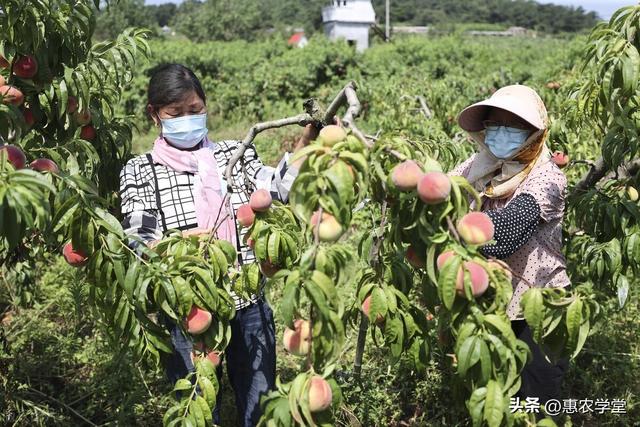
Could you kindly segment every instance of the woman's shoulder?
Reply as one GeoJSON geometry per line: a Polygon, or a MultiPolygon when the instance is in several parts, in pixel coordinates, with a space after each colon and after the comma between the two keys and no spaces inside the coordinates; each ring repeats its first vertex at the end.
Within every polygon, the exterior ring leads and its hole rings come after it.
{"type": "Polygon", "coordinates": [[[121,172],[121,177],[124,178],[134,179],[137,180],[144,179],[150,171],[152,165],[152,161],[150,158],[150,153],[144,153],[133,157],[127,161],[123,168],[121,172]]]}
{"type": "Polygon", "coordinates": [[[222,155],[227,158],[231,157],[240,144],[240,141],[236,140],[219,140],[217,141],[211,141],[214,145],[214,150],[216,154],[222,155]]]}
{"type": "Polygon", "coordinates": [[[550,183],[554,184],[563,189],[567,186],[567,179],[563,171],[550,159],[549,159],[536,166],[530,173],[528,181],[550,183]]]}

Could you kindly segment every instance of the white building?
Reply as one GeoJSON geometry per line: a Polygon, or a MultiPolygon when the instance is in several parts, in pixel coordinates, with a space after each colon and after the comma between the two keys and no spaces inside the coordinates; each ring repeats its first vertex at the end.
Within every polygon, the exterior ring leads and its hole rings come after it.
{"type": "Polygon", "coordinates": [[[331,5],[323,8],[322,14],[325,31],[326,36],[333,40],[344,38],[351,44],[355,45],[358,51],[362,51],[368,48],[369,44],[369,29],[375,22],[375,12],[370,0],[333,0],[331,5]]]}

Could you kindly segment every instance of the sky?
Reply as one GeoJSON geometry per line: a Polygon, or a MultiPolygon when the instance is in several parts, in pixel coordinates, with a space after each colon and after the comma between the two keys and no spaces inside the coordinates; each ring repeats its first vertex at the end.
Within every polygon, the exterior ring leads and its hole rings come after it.
{"type": "MultiPolygon", "coordinates": [[[[574,6],[582,6],[585,10],[597,12],[602,19],[607,19],[619,8],[624,6],[637,4],[637,1],[627,0],[567,0],[539,0],[538,3],[551,3],[574,6]]],[[[159,4],[172,2],[175,3],[179,3],[183,0],[146,0],[146,4],[159,4]]]]}

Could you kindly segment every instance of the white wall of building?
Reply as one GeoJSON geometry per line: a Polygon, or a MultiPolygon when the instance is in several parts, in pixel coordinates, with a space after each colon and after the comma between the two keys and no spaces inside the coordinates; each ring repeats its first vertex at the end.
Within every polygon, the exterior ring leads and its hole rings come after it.
{"type": "Polygon", "coordinates": [[[325,34],[329,39],[334,40],[342,38],[355,44],[356,50],[360,52],[366,50],[369,46],[369,24],[347,23],[341,23],[331,22],[325,24],[325,34]]]}

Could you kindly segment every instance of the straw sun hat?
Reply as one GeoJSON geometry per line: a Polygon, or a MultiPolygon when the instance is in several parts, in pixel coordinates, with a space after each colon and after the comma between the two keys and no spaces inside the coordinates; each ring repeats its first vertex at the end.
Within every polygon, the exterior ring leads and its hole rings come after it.
{"type": "Polygon", "coordinates": [[[530,87],[523,85],[510,85],[502,88],[496,91],[490,98],[472,105],[464,109],[460,114],[458,118],[459,125],[465,130],[469,132],[483,131],[484,127],[482,121],[486,119],[487,112],[490,107],[499,108],[511,112],[527,122],[540,131],[547,128],[548,122],[548,116],[547,111],[543,102],[539,95],[530,87]]]}

